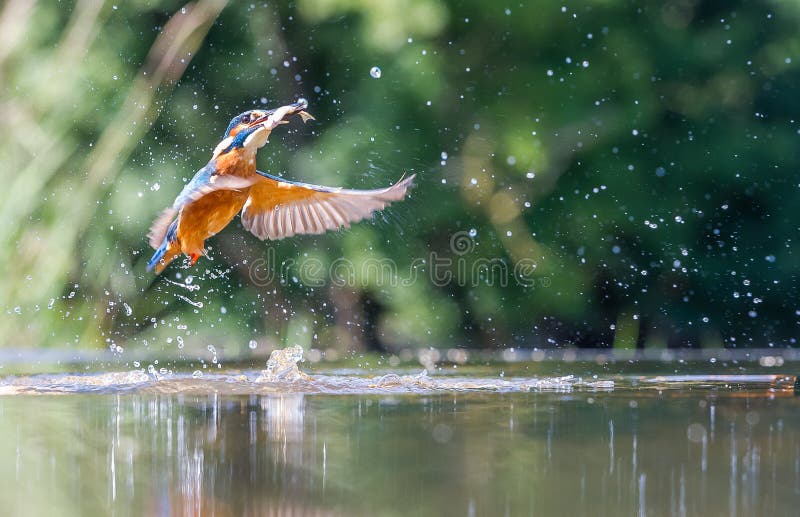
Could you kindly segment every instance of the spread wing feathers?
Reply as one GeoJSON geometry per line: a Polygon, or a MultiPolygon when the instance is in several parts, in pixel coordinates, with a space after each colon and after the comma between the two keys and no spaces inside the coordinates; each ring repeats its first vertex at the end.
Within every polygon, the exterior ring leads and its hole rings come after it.
{"type": "Polygon", "coordinates": [[[237,176],[223,175],[217,175],[212,163],[197,172],[190,182],[186,184],[175,200],[172,206],[164,210],[153,223],[147,236],[149,243],[154,249],[158,249],[165,239],[169,226],[183,207],[214,191],[223,190],[237,190],[249,187],[259,178],[242,178],[237,176]]]}
{"type": "Polygon", "coordinates": [[[258,171],[262,177],[252,186],[241,215],[243,226],[260,239],[277,240],[299,234],[319,234],[342,227],[349,228],[350,224],[370,217],[373,212],[383,209],[392,202],[402,200],[413,183],[415,175],[401,180],[388,188],[371,190],[353,190],[320,186],[283,180],[258,171]]]}

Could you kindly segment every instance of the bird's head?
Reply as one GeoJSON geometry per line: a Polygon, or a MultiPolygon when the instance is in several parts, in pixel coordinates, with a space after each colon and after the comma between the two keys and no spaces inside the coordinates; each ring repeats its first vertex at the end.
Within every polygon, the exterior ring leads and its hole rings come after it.
{"type": "Polygon", "coordinates": [[[242,131],[253,129],[259,124],[266,121],[269,116],[273,114],[276,110],[249,110],[238,115],[233,118],[225,131],[224,138],[230,137],[234,137],[242,131]]]}
{"type": "Polygon", "coordinates": [[[242,113],[233,118],[227,128],[223,139],[214,151],[214,157],[236,150],[243,150],[254,152],[266,144],[272,130],[279,125],[287,122],[283,120],[287,116],[298,114],[305,120],[314,118],[304,111],[308,105],[306,100],[301,98],[298,102],[272,110],[250,110],[242,113]]]}

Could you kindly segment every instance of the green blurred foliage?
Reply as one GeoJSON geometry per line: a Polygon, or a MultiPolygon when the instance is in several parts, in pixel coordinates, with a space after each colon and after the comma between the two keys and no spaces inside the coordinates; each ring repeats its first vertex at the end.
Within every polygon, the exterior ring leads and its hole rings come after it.
{"type": "Polygon", "coordinates": [[[94,346],[206,349],[246,351],[248,341],[350,349],[432,346],[792,346],[798,323],[795,206],[798,200],[798,85],[800,4],[793,2],[589,2],[576,6],[551,1],[525,3],[327,0],[233,3],[209,0],[187,8],[209,22],[185,38],[174,81],[153,79],[153,43],[183,6],[180,2],[27,2],[7,1],[0,15],[0,157],[3,179],[2,324],[4,346],[94,346]],[[318,122],[285,126],[259,154],[260,169],[303,181],[360,188],[380,187],[410,172],[419,174],[413,197],[349,231],[263,243],[245,232],[237,220],[209,242],[210,256],[188,271],[174,265],[159,279],[143,272],[149,253],[144,237],[151,221],[207,160],[231,117],[246,108],[284,104],[305,96],[318,122]],[[344,258],[352,265],[352,281],[307,282],[309,259],[326,272],[344,258]],[[525,276],[503,282],[486,266],[476,278],[458,273],[499,259],[509,272],[525,261],[525,276]],[[451,282],[438,282],[432,273],[435,259],[450,259],[451,282]],[[454,238],[470,236],[465,253],[452,248],[454,238]]]}

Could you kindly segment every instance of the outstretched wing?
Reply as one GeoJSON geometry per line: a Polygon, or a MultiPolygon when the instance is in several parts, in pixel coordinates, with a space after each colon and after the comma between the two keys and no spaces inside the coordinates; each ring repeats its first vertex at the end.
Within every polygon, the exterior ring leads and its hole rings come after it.
{"type": "Polygon", "coordinates": [[[350,224],[370,217],[374,211],[383,209],[392,202],[402,200],[413,183],[415,175],[401,180],[388,188],[371,190],[356,190],[326,187],[289,181],[257,171],[260,176],[251,189],[241,215],[243,226],[260,239],[277,240],[299,234],[320,234],[328,230],[334,230],[343,226],[349,228],[350,224]]]}
{"type": "Polygon", "coordinates": [[[210,163],[197,172],[190,182],[186,184],[181,192],[175,200],[172,206],[164,210],[153,223],[148,234],[149,243],[154,249],[158,249],[165,239],[169,226],[183,207],[214,191],[221,190],[238,190],[251,186],[256,179],[217,174],[214,165],[210,163]]]}

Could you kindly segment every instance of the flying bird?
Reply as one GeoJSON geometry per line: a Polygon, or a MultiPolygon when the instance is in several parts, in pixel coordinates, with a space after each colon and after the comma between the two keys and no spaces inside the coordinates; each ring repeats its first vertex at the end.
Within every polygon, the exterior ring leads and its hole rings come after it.
{"type": "Polygon", "coordinates": [[[302,99],[295,103],[272,110],[249,110],[234,117],[225,131],[224,138],[216,147],[208,164],[197,172],[176,198],[172,206],[163,211],[153,224],[148,235],[149,244],[156,250],[146,268],[159,274],[180,254],[188,255],[191,266],[205,253],[204,240],[222,231],[240,211],[243,226],[260,239],[277,240],[299,234],[319,234],[344,227],[369,217],[392,202],[402,200],[413,183],[415,175],[405,178],[386,188],[371,190],[356,190],[321,186],[285,180],[256,169],[256,151],[265,145],[273,128],[289,122],[285,118],[298,114],[304,122],[314,118],[306,112],[307,102],[302,99]]]}

